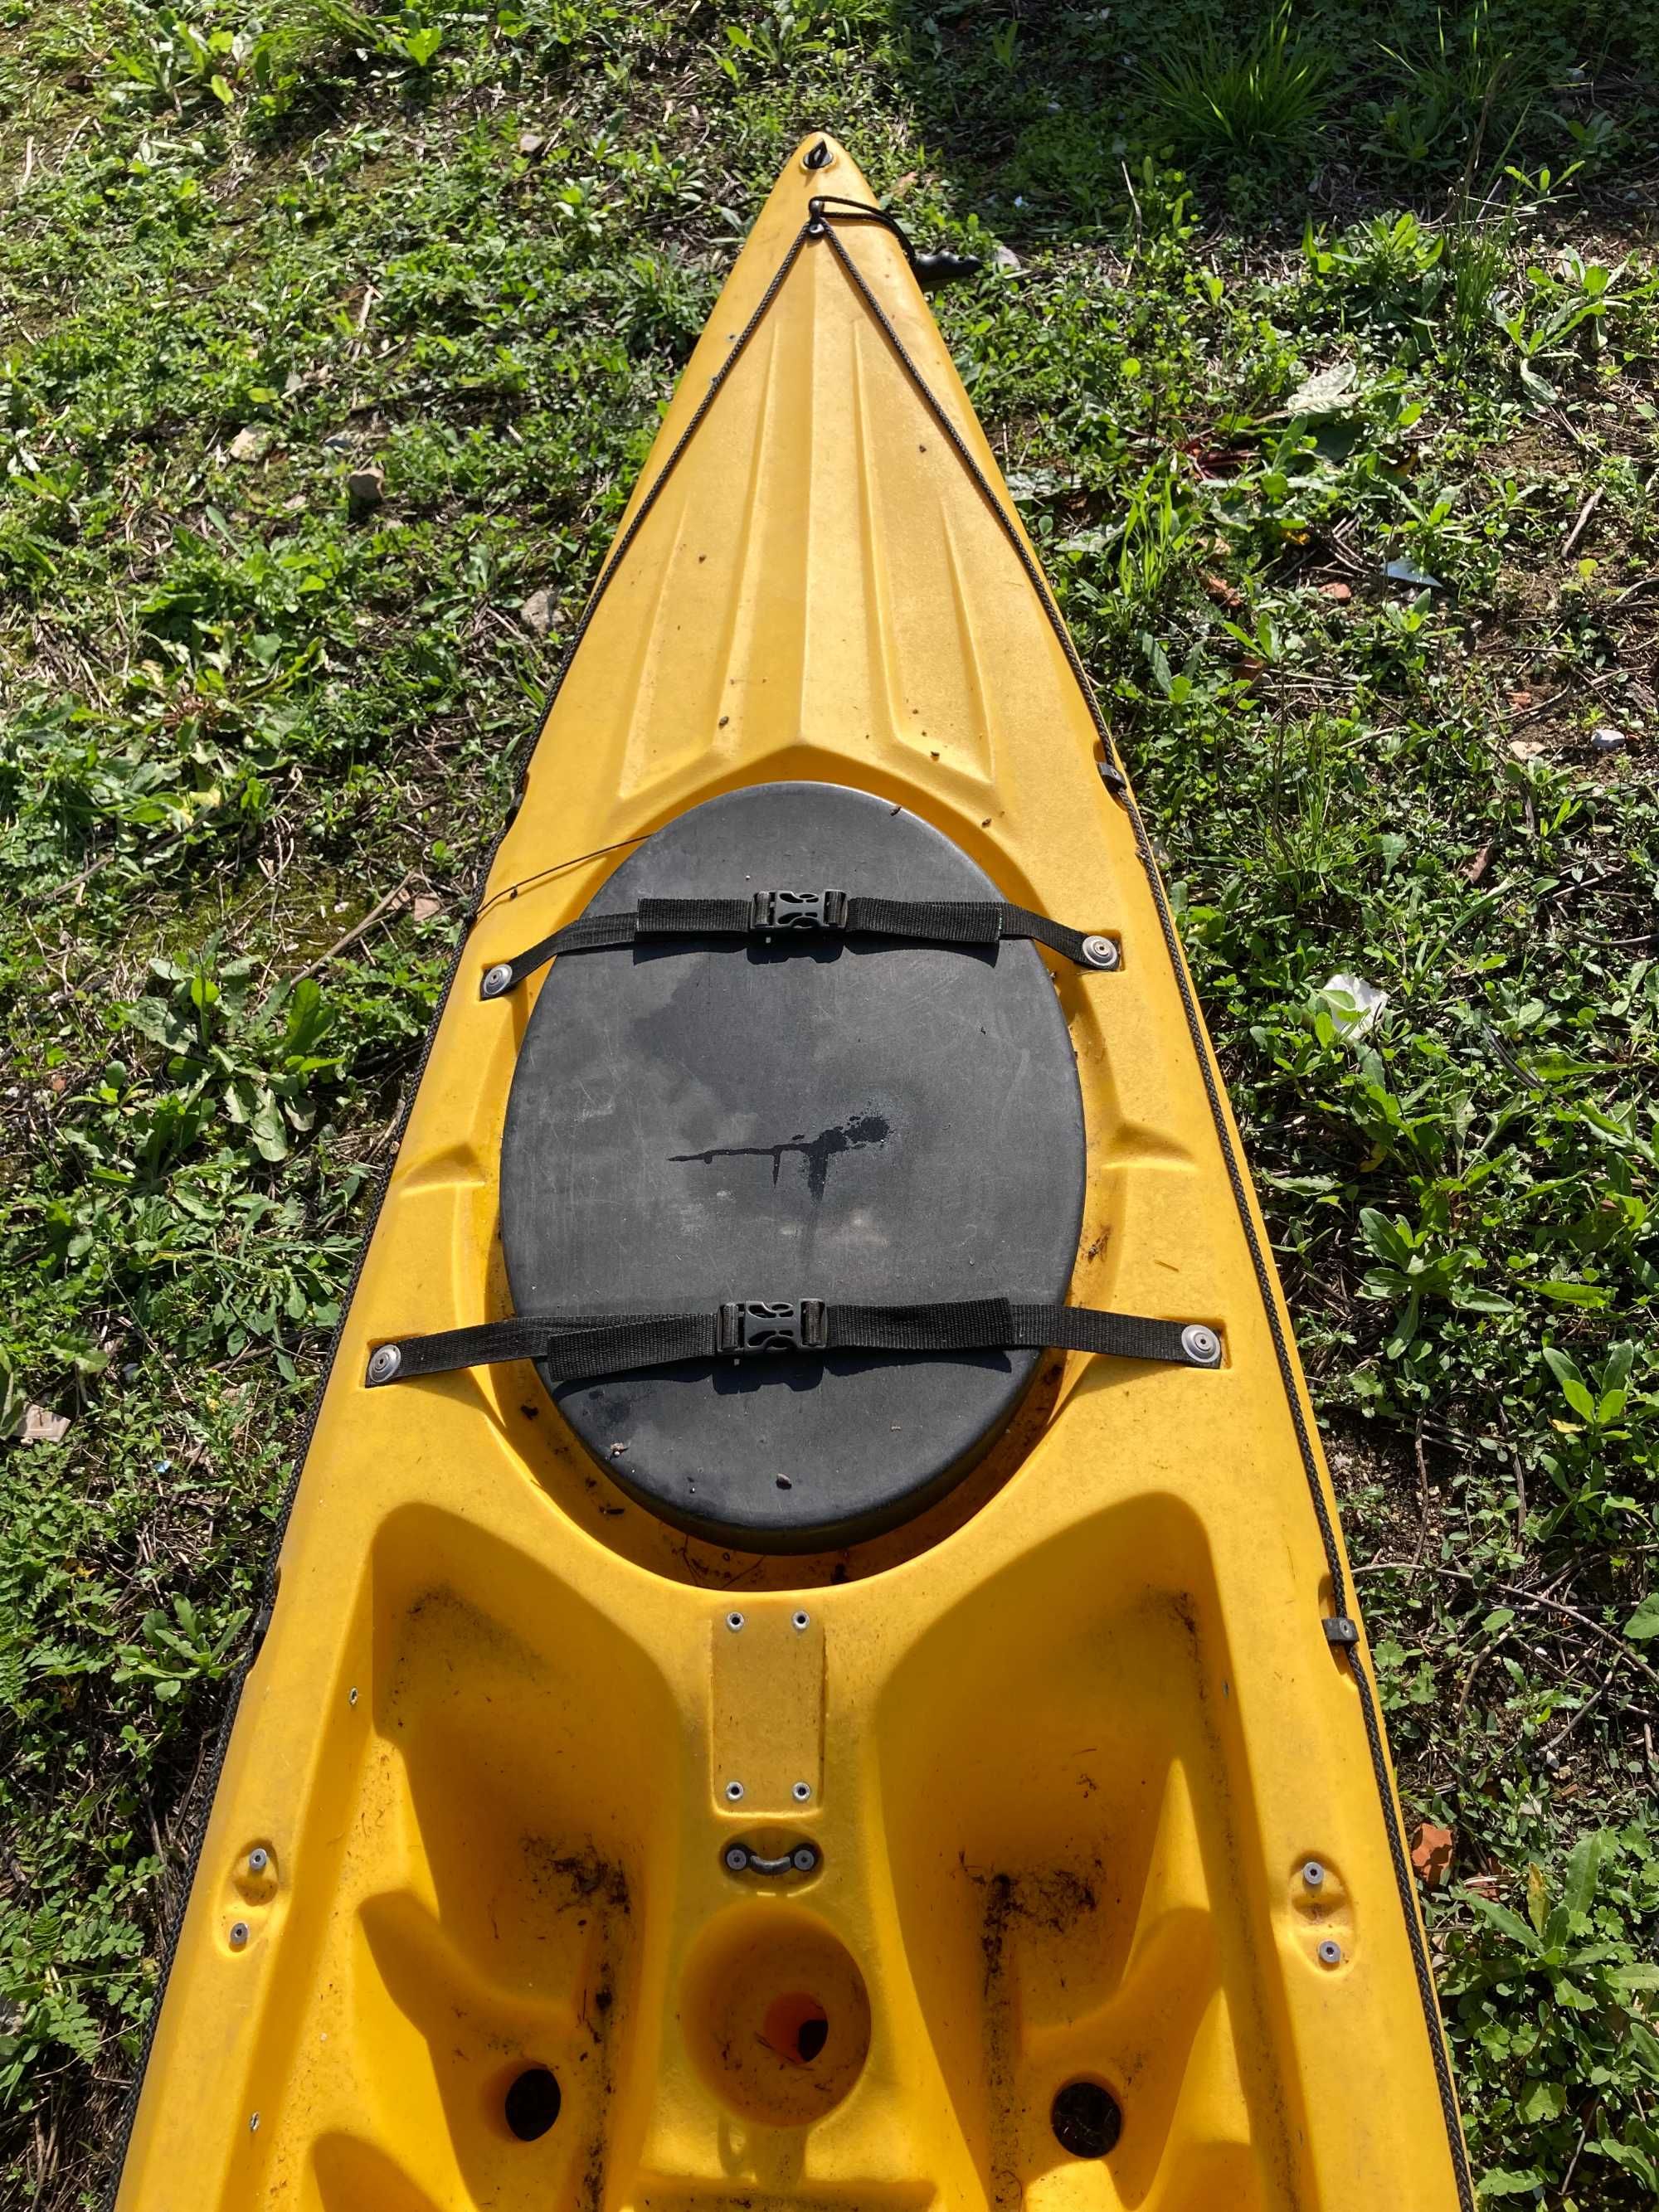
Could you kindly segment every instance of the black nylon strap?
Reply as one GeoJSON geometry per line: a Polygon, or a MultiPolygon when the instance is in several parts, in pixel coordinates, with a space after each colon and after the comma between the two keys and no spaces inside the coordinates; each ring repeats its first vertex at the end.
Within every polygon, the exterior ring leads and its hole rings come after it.
{"type": "Polygon", "coordinates": [[[635,911],[584,915],[486,972],[480,993],[485,999],[501,996],[550,959],[572,952],[628,946],[640,941],[696,936],[755,937],[775,947],[830,934],[865,935],[947,945],[994,945],[1006,938],[1034,940],[1086,969],[1115,969],[1121,958],[1115,939],[1080,931],[1009,902],[912,900],[879,896],[771,891],[731,898],[646,898],[635,911]]]}
{"type": "Polygon", "coordinates": [[[366,1377],[369,1386],[520,1359],[542,1361],[555,1382],[592,1380],[665,1364],[714,1358],[864,1352],[905,1355],[1054,1347],[1097,1355],[1201,1367],[1220,1364],[1219,1334],[1202,1325],[1152,1319],[1088,1308],[1018,1304],[994,1297],[966,1301],[902,1305],[828,1304],[817,1301],[734,1301],[710,1310],[622,1316],[520,1316],[384,1344],[371,1356],[366,1377]]]}

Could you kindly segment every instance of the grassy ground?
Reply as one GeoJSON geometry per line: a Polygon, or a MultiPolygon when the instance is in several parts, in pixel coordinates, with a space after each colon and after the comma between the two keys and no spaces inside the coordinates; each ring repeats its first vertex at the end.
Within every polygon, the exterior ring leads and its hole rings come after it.
{"type": "Polygon", "coordinates": [[[1238,30],[1222,7],[815,0],[652,9],[641,0],[410,0],[366,15],[341,0],[0,0],[0,808],[4,1416],[0,1477],[0,2200],[63,2209],[94,2201],[212,1736],[295,1436],[471,880],[560,644],[743,227],[801,129],[837,128],[916,234],[988,260],[939,304],[949,336],[1103,690],[1167,857],[1328,1428],[1413,1820],[1472,2149],[1492,2198],[1634,2209],[1659,2195],[1659,1856],[1654,1360],[1659,709],[1658,297],[1649,230],[1659,156],[1659,26],[1639,9],[1540,1],[1473,12],[1346,3],[1238,30]],[[374,464],[385,496],[353,515],[347,478],[374,464]],[[1368,1028],[1341,975],[1388,994],[1368,1028]]]}

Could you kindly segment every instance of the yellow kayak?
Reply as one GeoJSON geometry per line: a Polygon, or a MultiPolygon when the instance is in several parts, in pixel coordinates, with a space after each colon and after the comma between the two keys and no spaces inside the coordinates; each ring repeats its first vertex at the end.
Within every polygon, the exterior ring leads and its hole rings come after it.
{"type": "Polygon", "coordinates": [[[1261,1219],[1139,814],[919,282],[951,270],[914,252],[841,148],[815,134],[793,156],[729,276],[586,608],[461,950],[333,1356],[222,1762],[125,2143],[118,2212],[712,2212],[1146,2209],[1145,2212],[1473,2212],[1472,2190],[1374,1684],[1328,1483],[1261,1219]]]}

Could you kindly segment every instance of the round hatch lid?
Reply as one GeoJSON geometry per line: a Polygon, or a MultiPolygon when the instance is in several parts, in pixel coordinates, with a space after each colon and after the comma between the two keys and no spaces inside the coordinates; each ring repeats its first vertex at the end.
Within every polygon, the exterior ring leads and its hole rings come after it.
{"type": "MultiPolygon", "coordinates": [[[[1023,940],[971,950],[822,937],[787,952],[753,940],[688,939],[565,956],[551,967],[531,1013],[509,1098],[501,1161],[501,1232],[516,1312],[629,1313],[711,1310],[731,1299],[908,1303],[994,1295],[1053,1304],[1065,1301],[1082,1220],[1085,1159],[1080,1091],[1065,1020],[1039,953],[1023,940]]],[[[748,1549],[802,1552],[852,1544],[921,1511],[971,1467],[1019,1404],[1041,1354],[1017,1351],[939,1356],[792,1355],[708,1361],[550,1389],[575,1435],[611,1477],[642,1504],[690,1533],[748,1549]]],[[[619,866],[592,901],[594,911],[627,910],[644,896],[724,896],[801,887],[915,898],[987,899],[1000,891],[965,854],[920,817],[870,793],[820,782],[746,787],[705,803],[665,827],[619,866]]]]}

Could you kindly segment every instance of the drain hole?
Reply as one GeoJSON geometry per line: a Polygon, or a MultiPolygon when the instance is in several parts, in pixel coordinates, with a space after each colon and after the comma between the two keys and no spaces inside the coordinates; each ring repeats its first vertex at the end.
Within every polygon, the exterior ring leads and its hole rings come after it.
{"type": "Polygon", "coordinates": [[[768,2009],[763,2029],[763,2039],[777,2056],[793,2064],[811,2065],[823,2051],[830,2034],[826,2012],[817,2000],[804,1993],[790,1993],[777,1997],[768,2009]]]}
{"type": "Polygon", "coordinates": [[[507,2091],[504,2101],[504,2118],[512,2134],[523,2142],[537,2140],[550,2130],[559,2116],[562,2097],[556,2079],[548,2068],[531,2067],[516,2077],[507,2091]]]}
{"type": "Polygon", "coordinates": [[[1066,2084],[1056,2094],[1051,2110],[1052,2130],[1063,2148],[1077,2158],[1095,2159],[1107,2155],[1117,2143],[1121,2130],[1121,2110],[1109,2091],[1096,2081],[1080,2078],[1066,2084]]]}

